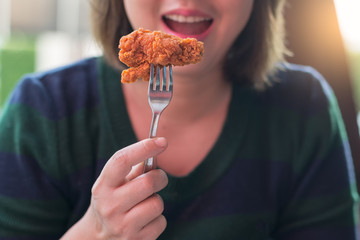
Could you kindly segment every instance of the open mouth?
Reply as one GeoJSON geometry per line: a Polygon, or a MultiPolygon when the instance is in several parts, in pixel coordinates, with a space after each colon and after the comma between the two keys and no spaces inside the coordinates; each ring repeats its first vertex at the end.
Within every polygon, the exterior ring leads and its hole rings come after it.
{"type": "Polygon", "coordinates": [[[203,35],[207,33],[210,28],[213,22],[213,19],[199,16],[186,16],[175,14],[169,14],[162,17],[163,21],[168,28],[177,35],[184,37],[194,37],[199,38],[203,35]]]}

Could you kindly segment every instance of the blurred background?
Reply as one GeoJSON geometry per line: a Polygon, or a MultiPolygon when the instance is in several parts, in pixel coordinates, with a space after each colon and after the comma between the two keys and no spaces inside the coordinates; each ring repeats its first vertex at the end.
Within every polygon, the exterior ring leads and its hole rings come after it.
{"type": "MultiPolygon", "coordinates": [[[[0,110],[3,105],[9,93],[21,76],[25,73],[44,70],[59,66],[86,57],[102,54],[91,36],[88,18],[89,10],[89,0],[0,0],[0,110]]],[[[360,112],[360,0],[289,0],[289,12],[287,16],[291,19],[288,27],[291,33],[289,38],[291,50],[295,50],[295,57],[288,60],[303,64],[316,65],[302,58],[302,51],[299,51],[295,45],[299,46],[315,39],[312,33],[304,31],[315,27],[314,32],[330,28],[336,31],[339,27],[341,34],[341,44],[343,45],[346,59],[346,67],[351,86],[351,95],[356,113],[360,112]],[[307,18],[317,22],[325,21],[331,22],[333,18],[327,21],[329,5],[336,7],[336,24],[320,25],[302,21],[307,18]],[[309,7],[315,11],[313,19],[309,7]]],[[[336,38],[326,38],[326,43],[337,42],[336,38]]],[[[322,73],[321,65],[315,67],[322,73]]],[[[327,68],[332,68],[331,64],[327,64],[327,68]]],[[[310,47],[304,44],[303,49],[310,47]]],[[[328,48],[334,49],[329,44],[328,48]]],[[[360,124],[360,113],[358,119],[360,124]]]]}
{"type": "Polygon", "coordinates": [[[88,0],[0,0],[0,110],[3,105],[9,93],[21,76],[26,73],[44,70],[52,68],[72,62],[82,58],[99,55],[100,51],[96,44],[91,37],[89,21],[88,22],[89,6],[88,0]]]}
{"type": "MultiPolygon", "coordinates": [[[[348,59],[350,75],[352,82],[354,98],[357,112],[360,113],[360,0],[335,0],[335,5],[341,34],[343,38],[345,49],[348,59]]],[[[359,113],[357,119],[360,126],[360,115],[359,113]]]]}

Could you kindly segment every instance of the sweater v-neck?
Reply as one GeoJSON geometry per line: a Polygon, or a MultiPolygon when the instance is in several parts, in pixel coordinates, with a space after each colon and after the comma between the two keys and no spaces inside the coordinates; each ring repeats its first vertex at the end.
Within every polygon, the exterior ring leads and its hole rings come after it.
{"type": "MultiPolygon", "coordinates": [[[[165,201],[180,202],[188,200],[210,188],[226,171],[231,165],[239,147],[244,141],[243,137],[248,120],[248,116],[253,98],[253,89],[233,84],[232,97],[229,105],[229,109],[220,135],[213,147],[204,159],[194,170],[184,177],[176,177],[168,174],[169,181],[168,186],[159,193],[165,201]]],[[[121,76],[119,72],[107,65],[103,59],[99,57],[99,88],[102,107],[101,114],[107,132],[110,144],[114,151],[134,143],[137,139],[128,114],[120,80],[121,76]]]]}

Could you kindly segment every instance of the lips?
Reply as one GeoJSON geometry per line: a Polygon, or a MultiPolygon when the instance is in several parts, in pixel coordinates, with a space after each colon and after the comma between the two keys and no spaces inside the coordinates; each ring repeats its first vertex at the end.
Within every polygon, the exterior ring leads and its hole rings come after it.
{"type": "Polygon", "coordinates": [[[210,30],[213,22],[212,18],[202,13],[196,11],[182,10],[176,10],[163,15],[162,18],[166,30],[172,34],[176,35],[183,38],[189,37],[198,38],[196,39],[201,40],[206,37],[210,30]]]}

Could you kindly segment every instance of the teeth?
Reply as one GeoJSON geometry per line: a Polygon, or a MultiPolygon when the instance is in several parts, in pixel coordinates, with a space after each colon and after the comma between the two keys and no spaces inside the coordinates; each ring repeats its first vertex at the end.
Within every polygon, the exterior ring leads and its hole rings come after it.
{"type": "Polygon", "coordinates": [[[165,15],[165,18],[178,22],[183,23],[195,23],[205,21],[210,21],[211,19],[212,18],[208,18],[196,16],[186,16],[174,14],[170,14],[172,15],[165,15]]]}

